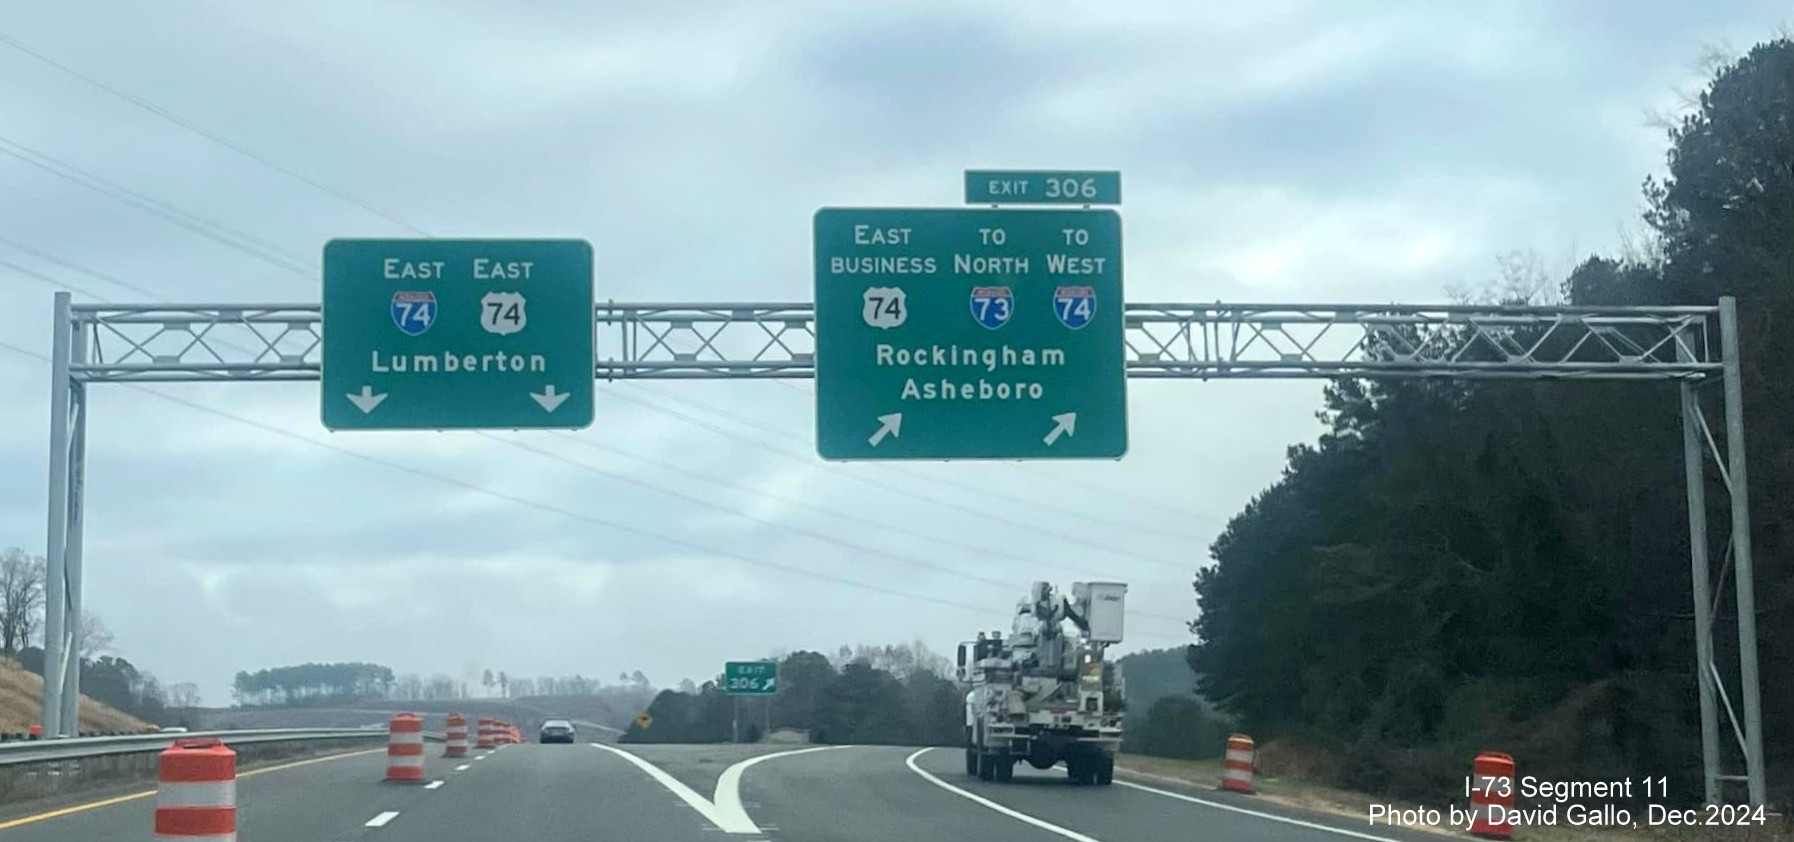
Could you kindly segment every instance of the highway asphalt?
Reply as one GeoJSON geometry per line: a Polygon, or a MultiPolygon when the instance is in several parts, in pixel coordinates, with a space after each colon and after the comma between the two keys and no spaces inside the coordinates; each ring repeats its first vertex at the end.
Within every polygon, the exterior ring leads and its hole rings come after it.
{"type": "MultiPolygon", "coordinates": [[[[622,746],[580,744],[516,745],[458,760],[442,759],[440,743],[427,748],[426,786],[383,783],[385,759],[383,751],[305,762],[241,777],[238,784],[240,842],[486,842],[491,839],[560,842],[625,839],[647,842],[914,842],[938,839],[976,839],[980,842],[1189,842],[1193,840],[1337,842],[1354,839],[1437,842],[1441,837],[1294,811],[1204,787],[1176,788],[1118,778],[1111,787],[1072,787],[1061,769],[1037,771],[1023,765],[1011,783],[988,783],[966,776],[958,750],[887,747],[709,746],[622,746]]],[[[155,798],[138,797],[33,820],[31,816],[0,824],[0,842],[149,839],[155,798]]]]}

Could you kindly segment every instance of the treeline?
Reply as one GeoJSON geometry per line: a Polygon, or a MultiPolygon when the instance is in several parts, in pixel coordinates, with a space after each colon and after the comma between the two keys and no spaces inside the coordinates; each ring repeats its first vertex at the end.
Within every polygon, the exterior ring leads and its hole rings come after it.
{"type": "MultiPolygon", "coordinates": [[[[1678,797],[1698,799],[1702,791],[1682,434],[1677,388],[1670,384],[1395,381],[1341,381],[1325,389],[1325,432],[1316,444],[1291,447],[1282,478],[1235,517],[1210,549],[1216,563],[1196,576],[1199,642],[1192,659],[1205,691],[1260,741],[1290,742],[1308,758],[1330,757],[1339,781],[1394,795],[1434,796],[1442,782],[1460,780],[1474,751],[1492,747],[1515,753],[1527,774],[1576,781],[1667,774],[1678,797]]],[[[1671,130],[1667,176],[1645,180],[1647,238],[1622,256],[1588,258],[1550,295],[1527,295],[1537,273],[1510,270],[1509,304],[1550,298],[1576,305],[1709,305],[1722,294],[1738,297],[1766,749],[1772,770],[1794,758],[1794,706],[1774,703],[1794,691],[1794,459],[1794,330],[1779,322],[1794,306],[1794,42],[1778,38],[1719,70],[1691,113],[1671,130]]],[[[1715,656],[1737,699],[1736,604],[1719,568],[1729,568],[1725,479],[1709,465],[1706,475],[1716,599],[1715,656]]],[[[1622,327],[1594,341],[1626,352],[1673,360],[1675,350],[1622,327]]],[[[1513,331],[1508,345],[1564,354],[1566,337],[1513,331]]],[[[1707,421],[1724,448],[1718,389],[1703,391],[1707,421]]],[[[1501,360],[1503,351],[1479,343],[1469,358],[1501,360]]],[[[1720,354],[1716,323],[1698,347],[1720,354]]],[[[1790,776],[1769,775],[1784,803],[1790,776]]],[[[1723,745],[1736,770],[1735,745],[1723,745]]]]}
{"type": "Polygon", "coordinates": [[[236,703],[244,706],[267,705],[296,705],[389,698],[397,684],[392,669],[381,664],[356,663],[309,663],[258,670],[254,673],[239,671],[234,678],[232,690],[236,703]]]}
{"type": "MultiPolygon", "coordinates": [[[[960,691],[950,677],[951,662],[920,645],[842,648],[833,657],[805,650],[778,659],[778,694],[768,697],[741,697],[740,714],[743,741],[760,740],[768,721],[773,730],[793,729],[807,732],[812,742],[827,744],[957,745],[963,742],[963,709],[960,691]]],[[[651,724],[646,730],[632,723],[620,740],[627,743],[709,743],[730,741],[737,700],[721,692],[721,675],[711,681],[659,693],[648,707],[651,724]]]]}
{"type": "MultiPolygon", "coordinates": [[[[93,700],[143,721],[155,724],[173,724],[179,717],[178,708],[189,702],[197,703],[197,688],[191,684],[179,684],[164,688],[156,677],[147,670],[140,670],[127,659],[110,655],[80,660],[80,692],[93,700]]],[[[30,645],[13,654],[14,658],[24,669],[43,677],[44,651],[39,647],[30,645]]]]}
{"type": "MultiPolygon", "coordinates": [[[[439,673],[428,677],[415,673],[397,674],[387,665],[353,662],[349,663],[310,663],[237,672],[232,686],[233,701],[236,706],[276,706],[313,707],[360,701],[448,701],[475,698],[468,683],[439,673]]],[[[520,678],[501,670],[483,670],[480,683],[486,697],[521,698],[535,696],[557,696],[561,697],[638,696],[652,690],[649,681],[641,671],[620,673],[617,686],[607,686],[600,680],[579,675],[520,678]]]]}
{"type": "Polygon", "coordinates": [[[1227,736],[1234,729],[1231,720],[1198,695],[1196,675],[1190,669],[1188,646],[1132,653],[1119,659],[1116,664],[1125,681],[1125,724],[1122,750],[1131,753],[1182,759],[1208,759],[1223,756],[1227,736]]]}
{"type": "Polygon", "coordinates": [[[574,697],[609,695],[616,687],[645,692],[651,688],[650,680],[639,670],[619,673],[616,686],[607,686],[600,679],[581,676],[541,676],[534,678],[512,676],[502,670],[495,672],[488,669],[483,672],[482,684],[490,694],[494,692],[506,698],[519,698],[535,696],[551,696],[574,697]]]}

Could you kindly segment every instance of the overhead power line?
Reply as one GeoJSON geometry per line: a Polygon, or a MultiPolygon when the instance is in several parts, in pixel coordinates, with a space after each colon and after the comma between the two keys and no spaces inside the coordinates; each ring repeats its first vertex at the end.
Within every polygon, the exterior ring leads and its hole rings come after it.
{"type": "MultiPolygon", "coordinates": [[[[679,499],[695,505],[746,519],[772,529],[802,535],[816,540],[912,566],[924,568],[952,577],[1011,589],[1016,583],[1009,580],[975,574],[962,569],[876,548],[791,524],[784,524],[757,517],[720,504],[633,477],[605,470],[520,442],[481,431],[482,436],[505,445],[518,448],[572,467],[679,499]]],[[[1,259],[0,265],[25,274],[54,286],[67,286],[54,277],[1,259]]],[[[560,434],[566,439],[590,447],[646,462],[656,461],[580,439],[572,435],[560,434]]],[[[711,482],[720,482],[661,461],[658,466],[711,482]]],[[[1129,612],[1140,618],[1183,622],[1182,618],[1141,612],[1129,612]]],[[[34,249],[34,253],[79,271],[89,271],[78,265],[34,249]]],[[[824,507],[815,507],[839,517],[858,520],[857,516],[824,507]]],[[[97,299],[105,300],[104,296],[74,287],[69,287],[97,299]]],[[[759,496],[769,496],[757,490],[735,486],[744,492],[759,496]]],[[[165,297],[140,286],[138,289],[156,299],[165,297]]],[[[796,505],[813,505],[801,501],[789,500],[796,505]]],[[[868,519],[859,520],[878,525],[868,519]]]]}
{"type": "Polygon", "coordinates": [[[102,177],[94,175],[4,136],[0,136],[0,152],[39,169],[150,213],[178,226],[272,264],[286,271],[311,279],[317,278],[317,270],[292,252],[170,204],[144,195],[102,177]]]}
{"type": "Polygon", "coordinates": [[[0,266],[11,270],[17,273],[59,289],[65,289],[104,301],[103,297],[84,288],[67,283],[62,280],[28,267],[0,258],[0,266]]]}
{"type": "Polygon", "coordinates": [[[87,84],[209,140],[260,164],[420,235],[431,236],[426,232],[356,196],[292,170],[148,100],[117,88],[65,65],[5,34],[0,32],[0,42],[87,84]]]}
{"type": "MultiPolygon", "coordinates": [[[[1111,485],[1104,485],[1099,487],[1104,496],[1126,500],[1140,505],[1158,509],[1178,518],[1195,519],[1220,525],[1220,520],[1210,515],[1172,505],[1126,489],[1117,488],[1111,485]]],[[[786,380],[774,380],[776,384],[792,392],[814,400],[815,392],[786,380]]],[[[1193,535],[1166,530],[1152,530],[1179,540],[1201,540],[1193,535]]],[[[1087,476],[1073,480],[1061,477],[1060,481],[1085,487],[1092,485],[1087,476]]],[[[1024,465],[1026,470],[1043,473],[1049,466],[1036,462],[1024,465]]],[[[811,441],[787,434],[781,434],[787,438],[809,445],[811,441]]],[[[1029,479],[1039,480],[1037,475],[1029,479]]],[[[1079,513],[1079,517],[1088,517],[1079,513]]],[[[934,479],[917,477],[926,480],[934,479]]]]}
{"type": "MultiPolygon", "coordinates": [[[[4,236],[0,236],[0,243],[44,261],[84,274],[153,299],[161,298],[154,291],[128,282],[111,275],[87,268],[4,236]]],[[[109,302],[105,297],[84,291],[83,294],[103,302],[109,302]]],[[[81,291],[71,286],[72,290],[81,291]]]]}
{"type": "MultiPolygon", "coordinates": [[[[284,438],[322,448],[354,459],[536,510],[643,537],[691,550],[836,585],[975,612],[986,618],[992,613],[989,608],[868,583],[705,546],[698,543],[586,514],[479,485],[474,483],[365,454],[326,442],[315,440],[272,425],[132,383],[122,383],[126,388],[200,412],[243,424],[284,438]]],[[[0,348],[48,364],[49,357],[0,340],[0,348]]],[[[1187,640],[1187,636],[1138,633],[1133,637],[1160,640],[1187,640]]]]}
{"type": "MultiPolygon", "coordinates": [[[[312,439],[272,425],[132,383],[122,383],[126,387],[210,415],[242,423],[281,437],[323,448],[351,458],[515,504],[702,553],[843,586],[988,614],[988,608],[922,594],[917,594],[715,548],[652,530],[602,518],[489,488],[467,481],[366,454],[330,443],[312,439]]],[[[47,362],[47,358],[9,343],[0,343],[0,347],[47,362]]]]}
{"type": "MultiPolygon", "coordinates": [[[[1184,566],[1180,565],[1049,528],[1037,523],[1025,523],[1009,516],[981,509],[978,516],[1109,554],[1127,557],[1138,561],[1184,571],[1184,566]]],[[[623,394],[619,391],[612,391],[610,395],[630,403],[672,416],[771,453],[809,463],[808,458],[770,444],[715,426],[682,412],[657,405],[623,394]]],[[[832,475],[850,479],[880,490],[912,498],[931,505],[958,511],[955,507],[941,500],[855,474],[836,471],[832,475]]]]}
{"type": "MultiPolygon", "coordinates": [[[[842,508],[822,505],[814,502],[764,489],[755,489],[741,483],[693,471],[668,461],[653,459],[616,447],[566,433],[558,433],[560,437],[581,446],[640,462],[650,466],[694,479],[818,512],[843,521],[898,534],[913,539],[950,546],[978,557],[997,557],[1025,563],[1035,567],[1050,567],[1083,576],[1097,577],[1111,575],[1068,565],[1060,564],[1000,548],[983,547],[939,534],[853,513],[842,508]]],[[[1163,582],[1145,582],[1156,587],[1182,588],[1186,585],[1163,582]]]]}
{"type": "MultiPolygon", "coordinates": [[[[0,152],[156,215],[175,224],[307,278],[316,278],[317,268],[293,252],[87,172],[16,142],[0,137],[0,143],[14,148],[0,152]]],[[[1,42],[130,103],[294,179],[425,236],[430,233],[374,206],[358,197],[291,170],[160,106],[115,88],[61,64],[0,33],[1,42]]],[[[974,494],[1002,496],[1036,507],[1057,508],[1044,503],[943,480],[917,477],[923,480],[957,487],[974,494]]],[[[1095,544],[1065,535],[1068,540],[1181,570],[1182,566],[1095,544]]],[[[651,409],[661,409],[645,402],[637,402],[651,409]]]]}

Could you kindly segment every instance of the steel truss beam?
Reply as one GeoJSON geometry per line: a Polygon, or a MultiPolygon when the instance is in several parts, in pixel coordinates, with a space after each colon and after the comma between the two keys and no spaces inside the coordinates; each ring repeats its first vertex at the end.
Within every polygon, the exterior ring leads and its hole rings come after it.
{"type": "MultiPolygon", "coordinates": [[[[1722,367],[1709,347],[1708,326],[1719,308],[1588,308],[1334,305],[1130,304],[1126,306],[1127,374],[1140,378],[1241,378],[1438,377],[1478,379],[1697,379],[1720,374],[1722,367]]],[[[87,361],[72,365],[70,375],[79,381],[315,380],[318,376],[323,327],[317,304],[242,305],[83,305],[72,312],[89,337],[87,361]]],[[[808,303],[612,304],[596,307],[594,326],[600,347],[595,375],[601,379],[809,378],[814,375],[814,308],[808,303]]]]}
{"type": "MultiPolygon", "coordinates": [[[[1283,304],[1127,304],[1125,312],[1128,377],[1150,379],[1439,378],[1482,380],[1679,380],[1683,421],[1705,791],[1708,803],[1722,803],[1722,782],[1745,780],[1751,805],[1766,803],[1735,300],[1723,297],[1717,307],[1519,307],[1283,304]],[[1713,660],[1711,633],[1717,608],[1711,594],[1704,457],[1713,457],[1730,499],[1730,535],[1724,544],[1736,587],[1739,628],[1741,722],[1713,660]],[[1725,427],[1723,454],[1702,413],[1696,388],[1709,382],[1722,386],[1725,427]],[[1718,711],[1723,701],[1747,774],[1723,775],[1718,711]],[[1723,354],[1711,347],[1715,332],[1723,354]]],[[[46,671],[62,671],[62,680],[45,680],[45,734],[66,735],[75,730],[73,707],[78,687],[71,648],[78,637],[81,567],[81,515],[87,385],[96,382],[316,381],[323,333],[318,304],[71,305],[68,294],[57,292],[50,479],[46,671]]],[[[808,303],[607,303],[594,311],[598,379],[765,379],[814,377],[814,307],[808,303]]]]}

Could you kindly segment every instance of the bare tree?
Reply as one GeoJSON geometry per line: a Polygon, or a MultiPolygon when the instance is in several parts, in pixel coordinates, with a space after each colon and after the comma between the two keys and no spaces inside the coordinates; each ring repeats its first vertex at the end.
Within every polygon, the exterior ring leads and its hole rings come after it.
{"type": "Polygon", "coordinates": [[[189,682],[170,684],[166,690],[168,706],[172,708],[191,708],[198,707],[202,701],[196,684],[189,682]]]}
{"type": "Polygon", "coordinates": [[[0,551],[0,650],[9,655],[14,654],[29,643],[39,627],[44,598],[45,560],[41,557],[33,557],[16,547],[0,551]]]}
{"type": "Polygon", "coordinates": [[[81,660],[90,660],[110,651],[115,638],[98,616],[85,612],[80,613],[75,649],[81,660]]]}

